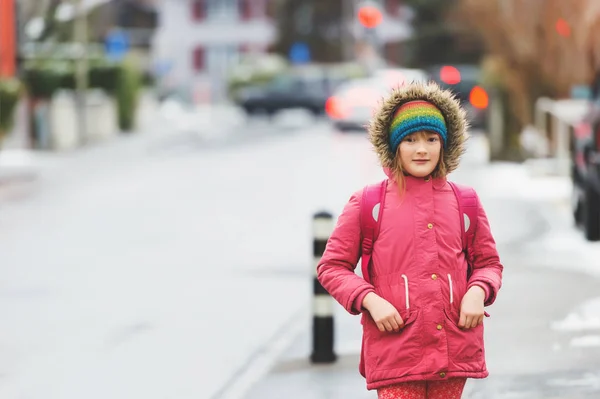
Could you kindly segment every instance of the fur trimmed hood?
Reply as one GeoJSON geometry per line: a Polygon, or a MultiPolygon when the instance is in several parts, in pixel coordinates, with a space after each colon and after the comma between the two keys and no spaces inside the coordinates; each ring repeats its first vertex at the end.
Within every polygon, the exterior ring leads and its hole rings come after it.
{"type": "Polygon", "coordinates": [[[459,166],[460,160],[466,149],[466,145],[468,124],[465,111],[461,107],[459,102],[450,91],[441,89],[435,82],[415,83],[394,89],[385,99],[371,120],[368,126],[368,132],[369,138],[379,158],[382,167],[389,168],[392,172],[396,171],[395,153],[391,151],[389,140],[389,126],[395,110],[402,104],[414,100],[424,100],[430,102],[440,109],[445,119],[448,132],[447,142],[444,151],[444,160],[447,167],[447,173],[454,171],[459,166]]]}

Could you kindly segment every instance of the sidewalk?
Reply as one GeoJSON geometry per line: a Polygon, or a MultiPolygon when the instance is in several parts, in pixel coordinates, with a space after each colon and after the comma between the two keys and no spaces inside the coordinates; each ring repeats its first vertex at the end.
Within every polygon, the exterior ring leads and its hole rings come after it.
{"type": "MultiPolygon", "coordinates": [[[[329,365],[312,365],[310,361],[312,333],[310,328],[312,321],[307,315],[304,331],[295,338],[279,359],[272,359],[273,364],[267,375],[254,383],[244,396],[226,395],[218,399],[277,399],[281,398],[290,399],[376,399],[376,392],[367,392],[365,381],[358,371],[359,356],[361,344],[361,328],[359,319],[347,313],[335,303],[335,352],[338,356],[337,362],[329,365]]],[[[556,215],[556,220],[549,222],[547,232],[539,238],[540,244],[525,246],[529,262],[540,254],[540,247],[556,241],[556,236],[563,237],[566,233],[560,231],[569,223],[564,219],[569,212],[569,202],[571,186],[568,177],[538,176],[524,165],[508,163],[495,163],[480,169],[467,166],[464,175],[459,170],[453,178],[476,186],[484,204],[487,199],[521,201],[549,210],[550,214],[540,211],[546,219],[556,215]]],[[[464,392],[463,398],[485,398],[487,389],[500,381],[511,377],[492,375],[487,380],[469,380],[464,392]]],[[[504,261],[508,264],[519,265],[528,262],[520,258],[522,254],[501,249],[512,247],[514,243],[498,242],[499,250],[507,255],[504,261]]],[[[570,242],[579,241],[577,248],[580,252],[585,247],[600,254],[600,246],[572,238],[570,242]]],[[[507,392],[502,398],[525,398],[526,396],[512,396],[507,392]]],[[[509,385],[520,383],[510,379],[509,385]]],[[[570,263],[563,260],[563,267],[570,263]]]]}
{"type": "MultiPolygon", "coordinates": [[[[359,318],[351,316],[336,304],[334,317],[335,323],[335,346],[334,351],[339,358],[335,363],[324,365],[314,365],[310,363],[309,358],[311,351],[312,334],[309,328],[305,329],[301,335],[297,336],[284,354],[277,361],[267,376],[256,384],[252,388],[243,399],[326,399],[373,399],[377,397],[376,392],[367,392],[365,381],[358,371],[359,355],[362,331],[359,318]]],[[[306,317],[308,327],[312,322],[311,317],[306,317]]]]}
{"type": "Polygon", "coordinates": [[[218,135],[224,129],[216,129],[215,125],[224,128],[243,125],[243,120],[239,110],[230,106],[218,106],[206,105],[186,110],[173,103],[160,104],[149,94],[142,98],[137,118],[137,128],[134,132],[119,133],[107,140],[90,143],[69,151],[36,150],[27,148],[26,132],[22,129],[13,133],[0,152],[0,201],[20,200],[39,190],[41,185],[54,184],[74,178],[81,178],[87,174],[100,173],[104,170],[117,168],[157,155],[152,152],[163,146],[166,138],[192,132],[207,139],[220,139],[218,135]]]}
{"type": "MultiPolygon", "coordinates": [[[[311,348],[312,333],[308,327],[292,343],[284,354],[278,359],[267,375],[253,386],[242,399],[376,399],[376,391],[367,391],[365,380],[359,373],[358,368],[362,334],[359,317],[351,316],[336,303],[334,317],[335,325],[334,351],[338,357],[337,361],[331,364],[313,365],[309,359],[311,348]]],[[[465,388],[464,397],[468,398],[470,394],[476,388],[470,383],[465,388]]],[[[307,318],[307,327],[312,323],[311,319],[307,318]]],[[[236,397],[224,395],[223,399],[236,397]]]]}

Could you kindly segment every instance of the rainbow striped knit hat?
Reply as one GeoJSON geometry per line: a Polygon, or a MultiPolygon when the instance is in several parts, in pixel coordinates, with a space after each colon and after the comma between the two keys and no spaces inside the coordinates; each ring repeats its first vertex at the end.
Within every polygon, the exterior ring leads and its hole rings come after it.
{"type": "Polygon", "coordinates": [[[440,110],[436,106],[429,102],[421,100],[416,100],[405,103],[398,108],[393,115],[389,130],[389,139],[392,152],[396,153],[398,147],[401,142],[407,135],[420,131],[428,131],[440,134],[444,148],[446,146],[447,136],[447,129],[444,117],[440,110]]]}

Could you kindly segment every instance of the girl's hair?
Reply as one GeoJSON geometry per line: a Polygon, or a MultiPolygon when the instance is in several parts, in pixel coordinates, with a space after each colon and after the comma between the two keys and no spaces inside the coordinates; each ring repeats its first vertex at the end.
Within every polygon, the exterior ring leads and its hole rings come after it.
{"type": "MultiPolygon", "coordinates": [[[[405,192],[405,173],[402,167],[401,160],[399,155],[400,151],[400,146],[399,144],[396,154],[395,160],[397,164],[395,170],[395,179],[400,191],[401,198],[405,192]]],[[[447,174],[447,167],[444,158],[444,148],[442,144],[440,151],[440,156],[437,164],[431,175],[432,178],[436,178],[445,177],[447,174]]],[[[426,135],[426,132],[413,133],[416,135],[426,135]]]]}

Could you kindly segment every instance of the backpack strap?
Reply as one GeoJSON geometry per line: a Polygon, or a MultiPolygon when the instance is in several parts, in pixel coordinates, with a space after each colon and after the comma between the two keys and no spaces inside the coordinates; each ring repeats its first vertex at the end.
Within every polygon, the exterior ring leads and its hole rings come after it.
{"type": "Polygon", "coordinates": [[[384,208],[385,201],[385,197],[388,181],[387,179],[378,183],[366,186],[363,191],[360,207],[360,223],[362,239],[361,242],[361,267],[363,278],[370,283],[370,277],[369,268],[373,249],[373,245],[379,234],[382,213],[384,208]]]}
{"type": "Polygon", "coordinates": [[[478,223],[479,203],[478,197],[475,190],[473,188],[466,186],[457,184],[449,181],[448,182],[453,190],[457,200],[459,210],[462,236],[462,246],[469,266],[467,278],[470,278],[474,256],[473,244],[478,223]]]}

